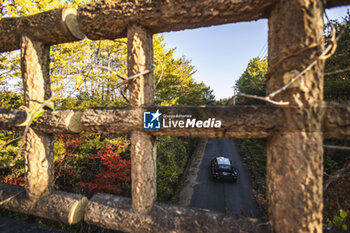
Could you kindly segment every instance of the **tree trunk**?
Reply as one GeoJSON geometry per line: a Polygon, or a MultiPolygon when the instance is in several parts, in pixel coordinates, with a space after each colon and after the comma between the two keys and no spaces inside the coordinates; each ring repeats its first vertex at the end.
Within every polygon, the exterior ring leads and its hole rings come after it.
{"type": "MultiPolygon", "coordinates": [[[[267,139],[267,165],[268,171],[267,175],[269,210],[269,216],[272,229],[277,233],[290,232],[307,232],[311,233],[322,232],[322,210],[323,206],[322,191],[323,159],[323,139],[321,130],[322,118],[322,112],[318,106],[323,101],[323,61],[319,61],[315,66],[285,91],[276,96],[277,100],[289,101],[292,108],[283,108],[285,124],[280,126],[280,133],[275,133],[267,139]],[[290,130],[291,126],[295,130],[290,130]]],[[[269,93],[282,87],[294,76],[300,72],[320,55],[319,50],[323,45],[317,48],[313,47],[298,55],[286,58],[277,66],[273,66],[279,61],[289,55],[297,52],[315,43],[321,42],[323,38],[323,5],[321,0],[292,0],[277,2],[270,13],[269,22],[269,73],[270,77],[267,83],[267,92],[269,93]]]]}
{"type": "MultiPolygon", "coordinates": [[[[41,104],[45,100],[49,98],[51,94],[50,89],[49,64],[49,46],[43,44],[43,42],[36,41],[25,35],[21,39],[21,68],[24,87],[24,98],[25,106],[30,110],[35,111],[41,104]]],[[[54,183],[53,168],[53,145],[52,136],[46,135],[34,129],[30,128],[25,139],[25,169],[27,194],[32,198],[38,198],[40,195],[49,193],[54,183]]]]}
{"type": "MultiPolygon", "coordinates": [[[[143,213],[148,211],[152,206],[157,197],[156,180],[156,150],[155,139],[150,135],[141,131],[133,131],[131,134],[131,165],[132,193],[133,207],[135,211],[143,213]]],[[[128,76],[134,75],[147,69],[151,69],[153,65],[153,46],[152,35],[144,28],[135,25],[128,27],[128,40],[127,44],[128,56],[128,76]]],[[[154,99],[154,77],[152,72],[150,73],[131,80],[129,89],[130,93],[130,106],[137,107],[153,105],[154,99]]],[[[142,112],[139,110],[139,116],[142,117],[142,112]]]]}

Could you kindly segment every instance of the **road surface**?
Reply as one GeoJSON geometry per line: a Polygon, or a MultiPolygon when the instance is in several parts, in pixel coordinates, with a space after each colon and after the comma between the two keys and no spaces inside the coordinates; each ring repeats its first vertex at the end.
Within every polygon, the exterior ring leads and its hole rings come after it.
{"type": "Polygon", "coordinates": [[[209,139],[206,147],[205,152],[199,171],[197,179],[197,183],[194,187],[193,193],[190,205],[192,207],[207,209],[221,212],[232,213],[257,218],[260,216],[256,202],[252,197],[251,186],[251,182],[247,172],[243,166],[242,162],[233,139],[209,139]],[[215,156],[224,156],[231,159],[238,173],[237,183],[220,181],[212,181],[209,168],[210,162],[215,156]]]}

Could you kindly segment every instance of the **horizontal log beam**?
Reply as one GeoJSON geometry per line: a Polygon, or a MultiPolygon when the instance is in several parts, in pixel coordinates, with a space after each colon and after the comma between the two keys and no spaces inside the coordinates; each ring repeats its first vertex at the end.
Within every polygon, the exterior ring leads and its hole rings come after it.
{"type": "MultiPolygon", "coordinates": [[[[264,138],[277,131],[292,132],[300,131],[297,125],[286,125],[285,120],[289,114],[296,113],[297,110],[302,114],[306,114],[310,111],[299,111],[298,109],[280,108],[275,106],[265,105],[256,106],[251,105],[249,106],[230,106],[182,107],[178,106],[168,107],[161,106],[144,108],[95,108],[87,109],[83,112],[70,110],[48,111],[36,122],[34,122],[32,127],[37,130],[47,133],[78,133],[83,130],[90,132],[109,134],[127,134],[134,130],[138,130],[149,133],[154,136],[168,136],[191,137],[214,138],[264,138]],[[156,111],[157,110],[162,113],[161,118],[166,117],[165,123],[169,125],[169,115],[172,120],[182,120],[186,121],[187,117],[173,117],[179,115],[190,115],[192,119],[202,120],[204,121],[210,118],[214,118],[222,123],[220,128],[182,128],[178,127],[166,128],[163,124],[160,129],[143,129],[143,111],[156,111]]],[[[318,130],[323,131],[324,138],[343,139],[350,139],[350,103],[325,103],[320,105],[317,109],[323,116],[323,125],[322,129],[313,129],[311,125],[308,131],[318,130]]],[[[25,111],[15,110],[0,109],[0,129],[5,130],[18,129],[22,128],[15,126],[25,121],[25,111]]]]}
{"type": "Polygon", "coordinates": [[[69,224],[75,224],[79,222],[83,219],[85,207],[86,207],[88,200],[87,198],[79,194],[75,194],[55,191],[50,194],[42,196],[38,199],[33,200],[29,199],[26,193],[25,188],[20,186],[2,183],[0,183],[0,207],[8,210],[37,216],[69,224]]]}
{"type": "Polygon", "coordinates": [[[33,124],[33,128],[37,129],[45,133],[80,133],[84,128],[82,124],[81,119],[83,113],[82,111],[72,110],[62,110],[58,111],[47,111],[44,115],[44,116],[40,118],[33,124]]]}
{"type": "Polygon", "coordinates": [[[62,43],[71,42],[83,39],[86,36],[80,31],[76,15],[77,13],[75,9],[71,8],[60,8],[29,16],[14,18],[2,18],[0,21],[0,52],[11,51],[20,48],[20,39],[22,34],[26,34],[33,39],[43,42],[45,44],[52,45],[62,43]]]}
{"type": "Polygon", "coordinates": [[[238,216],[212,212],[205,210],[176,206],[172,206],[159,203],[154,204],[150,211],[146,214],[137,214],[132,208],[131,198],[120,197],[107,194],[97,194],[90,199],[85,212],[84,221],[88,223],[115,230],[119,230],[127,232],[143,233],[150,232],[165,232],[177,232],[181,233],[188,232],[239,232],[244,233],[269,232],[266,226],[260,226],[257,219],[244,218],[238,216]]]}
{"type": "Polygon", "coordinates": [[[92,3],[83,6],[78,9],[78,19],[81,30],[91,39],[113,39],[125,37],[128,25],[137,24],[146,27],[153,33],[157,33],[183,30],[243,21],[255,20],[267,17],[267,12],[273,1],[267,0],[220,1],[212,0],[183,1],[179,0],[165,1],[161,0],[141,1],[132,1],[125,0],[121,1],[107,1],[92,3]]]}
{"type": "MultiPolygon", "coordinates": [[[[269,9],[275,1],[267,0],[224,1],[219,4],[216,0],[194,1],[163,1],[159,0],[145,1],[136,1],[138,2],[123,0],[125,1],[105,1],[84,5],[78,9],[78,21],[76,9],[70,8],[64,8],[56,9],[25,17],[13,18],[2,18],[0,21],[0,52],[12,51],[20,48],[20,38],[23,33],[30,35],[33,39],[41,41],[49,45],[71,42],[83,39],[85,37],[84,33],[91,39],[113,39],[126,37],[126,28],[131,24],[138,24],[147,28],[154,33],[173,31],[218,25],[237,22],[257,20],[263,18],[267,18],[269,9]]],[[[350,0],[326,0],[325,8],[328,8],[350,4],[350,0]]]]}
{"type": "MultiPolygon", "coordinates": [[[[78,9],[78,19],[81,30],[91,39],[113,39],[126,37],[127,26],[137,24],[149,29],[153,33],[158,33],[218,25],[244,21],[250,21],[268,17],[269,8],[274,4],[275,0],[243,0],[239,1],[235,0],[231,1],[202,0],[192,1],[175,0],[169,1],[158,0],[142,1],[135,1],[124,0],[120,1],[104,1],[88,4],[83,6],[78,9]]],[[[343,5],[350,4],[350,0],[326,0],[326,7],[333,7],[343,5]]]]}
{"type": "Polygon", "coordinates": [[[21,110],[20,110],[0,109],[0,129],[3,130],[13,130],[17,128],[17,129],[20,127],[15,127],[18,125],[22,123],[26,120],[26,112],[21,110]]]}
{"type": "MultiPolygon", "coordinates": [[[[220,106],[194,107],[160,107],[150,107],[145,109],[117,108],[100,108],[88,109],[83,112],[68,110],[56,111],[52,112],[48,111],[37,121],[33,123],[32,127],[46,133],[79,133],[83,129],[90,132],[109,134],[127,134],[134,130],[140,130],[155,136],[171,136],[216,138],[220,137],[235,138],[264,138],[272,132],[277,121],[278,109],[272,106],[246,106],[224,107],[220,106]],[[164,115],[189,115],[193,118],[204,121],[210,118],[215,118],[223,123],[220,128],[177,128],[143,129],[143,111],[155,111],[158,109],[164,115]],[[73,116],[68,118],[65,116],[73,116]]],[[[0,129],[10,130],[11,129],[18,129],[17,125],[25,120],[25,111],[0,109],[0,125],[0,129]]],[[[179,119],[186,120],[187,118],[178,117],[173,119],[179,119]]]]}
{"type": "Polygon", "coordinates": [[[344,103],[339,103],[332,102],[325,104],[324,108],[323,125],[324,138],[335,139],[350,139],[350,102],[344,103]]]}
{"type": "MultiPolygon", "coordinates": [[[[43,116],[38,119],[37,121],[33,122],[32,127],[33,128],[42,132],[50,134],[53,133],[79,133],[83,130],[83,126],[81,121],[82,111],[68,110],[61,110],[59,111],[46,111],[43,116]]],[[[0,109],[0,130],[20,130],[24,128],[17,126],[25,121],[27,116],[26,112],[22,110],[18,110],[0,109]]]]}
{"type": "MultiPolygon", "coordinates": [[[[278,109],[274,107],[264,106],[243,106],[227,107],[217,106],[195,107],[149,107],[145,109],[136,109],[130,110],[125,114],[126,109],[121,108],[107,109],[86,109],[82,118],[84,129],[90,132],[102,132],[112,134],[126,133],[135,130],[140,130],[148,133],[154,136],[169,136],[192,137],[217,138],[221,137],[232,138],[253,138],[265,138],[274,128],[278,109]],[[190,119],[194,119],[206,121],[210,118],[214,118],[221,121],[221,128],[180,128],[182,127],[166,128],[165,124],[159,129],[143,129],[143,111],[155,111],[157,110],[162,113],[161,118],[165,120],[166,124],[169,124],[168,116],[190,116],[190,119]]],[[[189,117],[171,117],[172,120],[182,120],[186,121],[189,117]]]]}
{"type": "Polygon", "coordinates": [[[325,3],[325,8],[329,8],[341,6],[348,5],[350,4],[350,0],[326,0],[325,3]]]}

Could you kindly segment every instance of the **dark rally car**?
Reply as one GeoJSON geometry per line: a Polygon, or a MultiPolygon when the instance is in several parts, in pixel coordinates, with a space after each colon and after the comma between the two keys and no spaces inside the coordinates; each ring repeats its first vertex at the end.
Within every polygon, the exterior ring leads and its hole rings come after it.
{"type": "Polygon", "coordinates": [[[217,180],[221,179],[236,181],[237,179],[238,174],[235,168],[233,167],[232,162],[231,160],[226,157],[215,157],[212,161],[211,159],[210,168],[211,174],[213,178],[217,180]]]}

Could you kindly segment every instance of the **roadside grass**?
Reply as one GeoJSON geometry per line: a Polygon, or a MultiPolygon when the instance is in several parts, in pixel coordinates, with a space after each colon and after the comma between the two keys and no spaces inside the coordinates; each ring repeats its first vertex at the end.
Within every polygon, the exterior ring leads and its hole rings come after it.
{"type": "Polygon", "coordinates": [[[247,149],[252,157],[254,163],[257,169],[257,170],[261,176],[266,177],[266,140],[262,139],[246,139],[245,138],[244,143],[247,149]]]}

